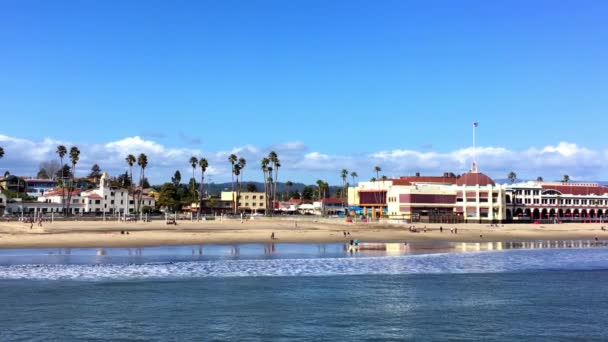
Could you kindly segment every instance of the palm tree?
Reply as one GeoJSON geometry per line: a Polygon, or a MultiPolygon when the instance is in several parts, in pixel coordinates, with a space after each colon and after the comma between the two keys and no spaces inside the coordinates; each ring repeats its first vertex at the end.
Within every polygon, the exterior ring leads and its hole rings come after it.
{"type": "Polygon", "coordinates": [[[264,214],[268,215],[268,195],[269,197],[268,190],[268,175],[267,177],[270,160],[267,158],[262,158],[261,163],[261,167],[263,174],[264,185],[265,195],[265,201],[266,213],[264,214]]]}
{"type": "Polygon", "coordinates": [[[235,154],[231,154],[228,158],[228,162],[229,161],[231,165],[232,191],[233,202],[235,202],[234,207],[234,211],[236,214],[236,204],[234,196],[235,191],[234,182],[235,168],[238,158],[235,154]]]}
{"type": "Polygon", "coordinates": [[[569,175],[565,174],[566,175],[563,175],[562,181],[563,183],[567,183],[571,180],[570,179],[569,175]]]}
{"type": "Polygon", "coordinates": [[[508,179],[511,183],[512,185],[517,179],[517,175],[514,171],[510,171],[512,172],[509,172],[507,177],[508,179]]]}
{"type": "Polygon", "coordinates": [[[192,178],[195,179],[195,170],[197,166],[199,161],[198,160],[195,156],[193,156],[189,159],[189,163],[191,164],[193,170],[192,173],[192,178]]]}
{"type": "Polygon", "coordinates": [[[199,217],[202,212],[202,208],[204,200],[204,175],[208,167],[208,161],[204,158],[200,158],[199,163],[199,165],[201,169],[201,183],[200,188],[199,207],[198,211],[199,217]]]}
{"type": "Polygon", "coordinates": [[[288,180],[285,184],[285,192],[287,196],[285,197],[289,197],[290,190],[293,185],[294,185],[293,182],[289,181],[288,180]]]}
{"type": "Polygon", "coordinates": [[[238,172],[237,179],[237,192],[238,190],[237,197],[237,201],[240,200],[240,196],[242,188],[242,183],[244,171],[244,169],[246,165],[246,159],[242,157],[240,157],[237,164],[238,168],[238,172]],[[240,182],[239,179],[239,175],[240,177],[240,182]]]}
{"type": "Polygon", "coordinates": [[[274,151],[271,151],[268,156],[268,158],[272,164],[275,171],[274,182],[274,184],[271,184],[271,190],[272,202],[273,204],[276,199],[276,187],[278,175],[278,170],[280,166],[280,162],[278,158],[278,154],[274,151]]]}
{"type": "Polygon", "coordinates": [[[346,191],[346,181],[348,177],[349,173],[347,169],[342,169],[341,172],[342,186],[343,184],[341,196],[343,201],[345,196],[344,195],[346,191]]]}
{"type": "Polygon", "coordinates": [[[136,212],[140,214],[142,196],[143,194],[143,187],[145,176],[145,168],[146,168],[148,164],[148,160],[147,155],[143,154],[145,153],[140,153],[137,159],[137,164],[140,168],[140,172],[139,187],[140,187],[138,195],[136,212]]]}
{"type": "Polygon", "coordinates": [[[544,181],[542,176],[538,176],[536,180],[538,182],[543,182],[544,181]]]}
{"type": "Polygon", "coordinates": [[[60,159],[61,169],[61,176],[62,198],[62,211],[65,217],[66,214],[65,193],[65,191],[64,167],[63,160],[63,159],[67,153],[67,148],[63,145],[58,145],[57,148],[56,152],[58,155],[60,159]]]}
{"type": "Polygon", "coordinates": [[[3,148],[1,146],[0,148],[0,159],[3,158],[5,153],[3,148]]]}
{"type": "Polygon", "coordinates": [[[68,190],[68,197],[67,204],[66,208],[67,208],[68,215],[70,215],[70,204],[74,187],[75,174],[76,172],[75,167],[79,160],[80,151],[77,147],[73,146],[71,148],[69,153],[72,166],[71,173],[71,181],[68,190]]]}
{"type": "Polygon", "coordinates": [[[374,168],[374,172],[376,172],[376,179],[379,179],[380,178],[379,174],[380,170],[381,172],[382,170],[380,166],[375,166],[374,168]]]}
{"type": "Polygon", "coordinates": [[[358,178],[358,176],[357,172],[354,172],[354,171],[350,173],[350,175],[353,181],[353,187],[356,183],[356,178],[358,178]]]}
{"type": "Polygon", "coordinates": [[[129,154],[125,159],[129,167],[129,174],[131,186],[133,183],[132,168],[136,161],[135,155],[129,154]]]}

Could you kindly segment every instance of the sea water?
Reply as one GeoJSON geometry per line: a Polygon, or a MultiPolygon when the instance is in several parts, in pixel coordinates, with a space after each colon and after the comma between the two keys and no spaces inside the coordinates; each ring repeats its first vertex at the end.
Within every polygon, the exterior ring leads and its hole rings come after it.
{"type": "Polygon", "coordinates": [[[0,340],[195,340],[266,341],[270,340],[321,341],[483,340],[488,341],[519,340],[608,340],[605,324],[608,316],[608,248],[574,248],[520,249],[456,252],[452,249],[437,249],[391,255],[381,252],[347,253],[341,244],[317,245],[260,245],[160,247],[139,249],[0,250],[0,340]]]}

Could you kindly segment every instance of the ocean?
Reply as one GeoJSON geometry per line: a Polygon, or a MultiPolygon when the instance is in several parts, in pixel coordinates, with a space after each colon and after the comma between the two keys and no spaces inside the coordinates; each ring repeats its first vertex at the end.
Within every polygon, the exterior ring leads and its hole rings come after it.
{"type": "Polygon", "coordinates": [[[502,341],[522,340],[539,341],[606,341],[608,316],[608,248],[573,248],[551,248],[484,250],[424,249],[393,255],[384,252],[348,253],[341,244],[315,245],[300,244],[160,247],[138,249],[0,250],[0,341],[92,340],[101,341],[131,340],[152,341],[400,341],[406,340],[425,341],[464,340],[502,341]]]}

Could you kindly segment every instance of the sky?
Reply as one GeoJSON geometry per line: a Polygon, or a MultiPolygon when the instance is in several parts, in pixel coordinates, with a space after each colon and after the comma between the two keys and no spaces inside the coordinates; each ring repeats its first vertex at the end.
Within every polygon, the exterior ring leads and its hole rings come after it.
{"type": "Polygon", "coordinates": [[[311,183],[321,179],[339,185],[341,169],[357,172],[361,181],[374,176],[373,168],[380,165],[385,176],[468,172],[474,155],[481,171],[497,179],[514,170],[520,178],[556,180],[567,174],[574,180],[607,180],[608,158],[607,126],[608,94],[608,1],[356,1],[297,0],[207,1],[60,1],[0,0],[0,145],[5,151],[0,172],[34,176],[40,162],[56,158],[56,145],[78,146],[82,152],[76,173],[83,176],[95,162],[112,175],[126,170],[126,154],[149,154],[148,175],[154,184],[168,181],[175,170],[190,175],[189,156],[206,157],[210,165],[208,181],[230,181],[229,153],[247,158],[244,179],[261,182],[260,159],[275,149],[282,163],[278,180],[311,183]],[[473,122],[479,122],[475,150],[472,146],[473,122]]]}

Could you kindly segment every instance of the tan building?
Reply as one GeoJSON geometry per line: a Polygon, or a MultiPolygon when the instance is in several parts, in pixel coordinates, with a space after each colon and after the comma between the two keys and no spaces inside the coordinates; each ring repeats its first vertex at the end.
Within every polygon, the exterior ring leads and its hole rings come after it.
{"type": "MultiPolygon", "coordinates": [[[[241,192],[237,207],[239,212],[261,213],[265,212],[266,208],[266,194],[263,192],[241,192]]],[[[232,203],[236,203],[236,192],[229,191],[221,193],[221,201],[232,201],[232,203]]]]}
{"type": "Polygon", "coordinates": [[[423,176],[419,174],[415,176],[369,182],[360,182],[357,187],[349,187],[348,201],[350,214],[355,213],[374,218],[385,218],[411,221],[416,222],[501,222],[506,219],[505,192],[504,187],[497,185],[486,175],[475,170],[458,176],[446,172],[443,176],[423,176]]]}

